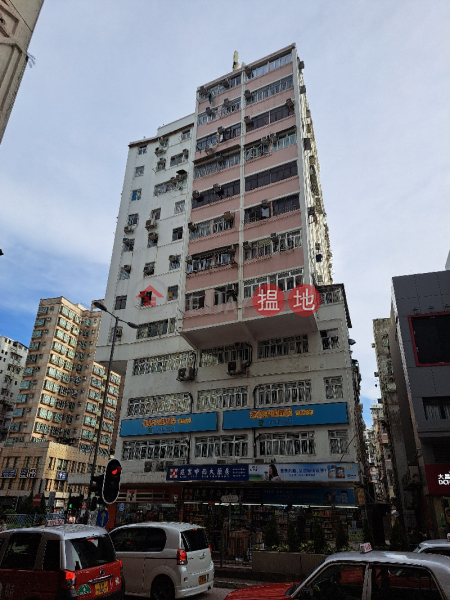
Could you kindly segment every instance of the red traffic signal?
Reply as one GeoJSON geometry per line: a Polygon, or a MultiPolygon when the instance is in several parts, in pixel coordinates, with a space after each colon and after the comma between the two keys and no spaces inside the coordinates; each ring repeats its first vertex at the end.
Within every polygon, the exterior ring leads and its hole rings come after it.
{"type": "Polygon", "coordinates": [[[108,463],[104,475],[103,488],[102,493],[103,499],[106,504],[111,504],[116,501],[120,491],[120,483],[122,468],[120,461],[117,459],[111,459],[108,463]]]}

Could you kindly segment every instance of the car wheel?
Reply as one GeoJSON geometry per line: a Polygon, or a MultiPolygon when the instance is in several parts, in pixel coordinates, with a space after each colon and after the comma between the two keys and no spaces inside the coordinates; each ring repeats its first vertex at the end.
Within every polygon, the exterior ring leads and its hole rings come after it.
{"type": "Polygon", "coordinates": [[[156,578],[152,585],[151,592],[151,600],[174,600],[175,596],[175,591],[172,582],[169,578],[165,577],[159,577],[161,578],[156,578]]]}

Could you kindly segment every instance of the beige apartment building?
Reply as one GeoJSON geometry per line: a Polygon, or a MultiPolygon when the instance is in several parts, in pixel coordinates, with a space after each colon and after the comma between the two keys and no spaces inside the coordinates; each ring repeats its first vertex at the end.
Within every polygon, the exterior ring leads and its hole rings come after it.
{"type": "Polygon", "coordinates": [[[18,393],[27,354],[27,349],[24,345],[5,336],[0,335],[0,442],[5,440],[10,424],[18,393]]]}
{"type": "Polygon", "coordinates": [[[57,508],[63,507],[70,491],[76,492],[83,491],[78,485],[69,490],[68,473],[91,473],[94,447],[99,435],[99,450],[96,470],[101,472],[114,450],[117,422],[116,415],[120,412],[121,389],[121,377],[112,371],[110,376],[103,422],[100,430],[99,421],[105,388],[106,369],[94,361],[98,332],[101,320],[101,311],[89,310],[62,297],[41,300],[31,338],[28,355],[7,438],[1,453],[0,502],[5,497],[3,504],[13,504],[12,499],[34,491],[45,494],[57,508]]]}

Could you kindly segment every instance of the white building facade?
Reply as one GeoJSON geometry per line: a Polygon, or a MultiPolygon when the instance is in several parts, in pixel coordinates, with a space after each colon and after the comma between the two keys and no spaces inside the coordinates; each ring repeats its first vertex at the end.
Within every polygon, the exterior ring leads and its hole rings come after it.
{"type": "Polygon", "coordinates": [[[16,402],[22,377],[27,355],[27,347],[20,343],[5,336],[0,336],[0,441],[3,441],[6,437],[13,414],[13,410],[16,402]]]}
{"type": "MultiPolygon", "coordinates": [[[[177,516],[188,520],[191,508],[202,504],[218,502],[229,492],[241,502],[304,507],[333,505],[349,511],[356,505],[354,482],[358,480],[356,422],[359,409],[358,363],[351,358],[348,329],[351,325],[343,284],[332,284],[332,257],[320,183],[316,144],[303,76],[303,67],[294,44],[198,88],[195,114],[159,129],[157,138],[131,143],[105,300],[105,305],[123,320],[139,324],[137,331],[123,325],[114,355],[114,369],[126,375],[116,456],[124,462],[124,488],[143,501],[126,504],[125,512],[136,516],[149,505],[159,489],[161,500],[185,512],[177,516]],[[288,303],[294,289],[303,284],[315,286],[321,298],[320,308],[308,317],[295,314],[288,303]],[[268,317],[253,299],[262,284],[278,285],[281,311],[268,317]],[[267,483],[277,482],[276,490],[267,483]]],[[[96,360],[105,363],[109,358],[112,321],[106,314],[102,321],[96,360]]],[[[307,538],[314,518],[328,520],[328,514],[313,515],[308,507],[304,527],[307,538]]],[[[330,518],[328,538],[338,524],[330,518]]]]}

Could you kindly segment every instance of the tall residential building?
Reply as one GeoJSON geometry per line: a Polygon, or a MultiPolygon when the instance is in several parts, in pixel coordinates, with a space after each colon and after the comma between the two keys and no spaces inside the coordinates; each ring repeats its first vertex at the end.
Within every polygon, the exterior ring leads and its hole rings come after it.
{"type": "Polygon", "coordinates": [[[29,58],[27,50],[42,7],[43,0],[1,0],[0,5],[0,138],[0,144],[6,127],[29,58]]]}
{"type": "MultiPolygon", "coordinates": [[[[119,216],[104,304],[123,320],[139,324],[137,332],[123,324],[115,351],[115,369],[126,376],[116,456],[124,461],[124,510],[117,514],[117,521],[140,518],[150,505],[166,517],[161,504],[172,505],[173,518],[208,522],[209,531],[223,527],[219,503],[223,496],[231,496],[246,507],[239,516],[235,506],[230,527],[252,520],[254,532],[259,533],[276,505],[297,504],[297,516],[307,538],[314,518],[322,521],[330,539],[340,517],[350,527],[358,522],[354,484],[359,477],[357,464],[360,421],[358,361],[352,360],[348,332],[351,325],[343,284],[333,284],[331,251],[319,175],[319,165],[311,113],[306,97],[303,67],[294,44],[197,88],[196,113],[159,129],[157,136],[130,144],[119,216]],[[303,317],[292,312],[288,300],[292,290],[303,283],[315,285],[322,301],[318,311],[303,317]],[[264,316],[264,298],[255,294],[262,284],[275,284],[279,289],[276,316],[264,316]],[[331,514],[330,505],[343,508],[331,514]]],[[[104,364],[109,356],[113,319],[103,316],[96,361],[104,364]]],[[[287,524],[281,514],[277,516],[283,531],[287,524]]]]}
{"type": "Polygon", "coordinates": [[[70,491],[67,482],[69,473],[85,473],[91,471],[94,445],[100,435],[97,470],[102,471],[114,449],[112,445],[117,425],[116,415],[120,409],[121,391],[121,377],[116,372],[111,373],[102,429],[98,427],[106,376],[105,368],[94,361],[97,339],[102,313],[71,302],[63,297],[40,300],[22,379],[7,438],[1,453],[2,466],[0,490],[0,500],[19,496],[32,491],[46,493],[47,499],[51,492],[55,492],[58,503],[62,506],[70,491]]]}
{"type": "Polygon", "coordinates": [[[0,442],[4,440],[8,431],[16,400],[19,390],[19,386],[22,379],[22,374],[27,354],[27,347],[19,342],[1,335],[0,338],[0,442]]]}

